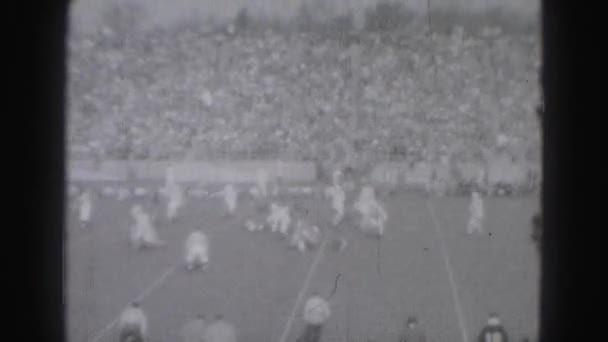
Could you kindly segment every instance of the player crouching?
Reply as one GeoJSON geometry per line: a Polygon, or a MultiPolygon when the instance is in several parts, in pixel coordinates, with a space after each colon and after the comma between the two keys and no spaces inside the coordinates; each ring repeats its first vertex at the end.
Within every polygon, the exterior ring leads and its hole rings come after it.
{"type": "Polygon", "coordinates": [[[275,202],[270,205],[270,213],[267,219],[271,232],[280,232],[283,236],[287,236],[291,221],[289,210],[289,207],[276,204],[275,202]]]}
{"type": "Polygon", "coordinates": [[[140,306],[138,302],[132,302],[122,313],[119,319],[119,342],[143,342],[147,340],[147,318],[140,306]]]}
{"type": "Polygon", "coordinates": [[[385,223],[387,219],[387,214],[384,208],[376,198],[374,188],[370,186],[364,186],[361,191],[360,195],[355,205],[355,209],[360,213],[362,218],[360,225],[361,229],[364,233],[376,235],[380,237],[384,234],[385,223]]]}
{"type": "Polygon", "coordinates": [[[294,247],[298,249],[302,253],[315,246],[319,244],[320,238],[321,233],[319,228],[306,222],[302,220],[299,220],[296,225],[290,241],[290,247],[294,247]]]}
{"type": "Polygon", "coordinates": [[[185,256],[186,268],[189,270],[193,270],[199,268],[204,271],[206,270],[209,260],[208,252],[209,248],[209,244],[207,236],[203,232],[199,227],[189,235],[186,241],[185,248],[185,256]]]}
{"type": "Polygon", "coordinates": [[[140,205],[134,205],[131,210],[131,214],[135,221],[135,224],[131,226],[130,245],[137,249],[145,247],[156,247],[165,245],[167,243],[159,239],[158,235],[152,223],[149,215],[144,211],[140,205]]]}

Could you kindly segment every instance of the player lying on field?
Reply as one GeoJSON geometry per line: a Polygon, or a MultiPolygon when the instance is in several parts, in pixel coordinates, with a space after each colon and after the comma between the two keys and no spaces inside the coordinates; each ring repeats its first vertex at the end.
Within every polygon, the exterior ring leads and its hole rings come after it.
{"type": "Polygon", "coordinates": [[[289,242],[289,246],[297,248],[300,252],[304,252],[309,249],[319,244],[321,237],[321,232],[319,228],[315,225],[308,223],[305,219],[305,213],[304,215],[300,209],[299,217],[296,222],[289,242]]]}
{"type": "Polygon", "coordinates": [[[146,213],[140,205],[136,204],[131,208],[131,214],[135,222],[135,224],[131,226],[130,233],[130,242],[131,246],[137,249],[144,247],[156,247],[165,245],[166,243],[160,239],[152,223],[152,221],[148,213],[146,213]]]}
{"type": "Polygon", "coordinates": [[[359,197],[355,204],[355,209],[360,213],[361,217],[360,228],[365,233],[380,236],[384,234],[385,225],[387,218],[387,214],[384,208],[376,198],[374,188],[370,186],[364,186],[362,189],[359,197]]]}
{"type": "Polygon", "coordinates": [[[206,270],[209,260],[208,252],[209,250],[209,244],[207,236],[203,233],[202,229],[198,228],[190,234],[186,240],[185,247],[185,258],[186,266],[188,270],[192,270],[199,268],[204,271],[206,270]]]}
{"type": "Polygon", "coordinates": [[[139,302],[133,302],[122,312],[118,322],[119,338],[119,342],[143,342],[147,341],[148,331],[147,318],[144,312],[140,307],[139,302]]]}

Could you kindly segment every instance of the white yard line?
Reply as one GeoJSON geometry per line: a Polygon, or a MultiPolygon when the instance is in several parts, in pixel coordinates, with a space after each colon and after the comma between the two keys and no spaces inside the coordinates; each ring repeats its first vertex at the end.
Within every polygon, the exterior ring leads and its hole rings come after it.
{"type": "Polygon", "coordinates": [[[440,248],[445,266],[448,274],[448,278],[451,290],[456,313],[463,342],[468,342],[469,340],[464,317],[461,306],[456,283],[450,259],[440,226],[432,204],[429,199],[427,202],[427,206],[434,224],[435,231],[440,244],[440,248]]]}
{"type": "MultiPolygon", "coordinates": [[[[156,289],[163,283],[165,282],[167,278],[177,270],[178,265],[174,265],[169,267],[165,272],[154,281],[146,288],[134,299],[131,301],[140,301],[142,300],[156,289]]],[[[90,341],[91,342],[95,342],[101,339],[113,326],[117,324],[120,317],[121,311],[113,320],[96,333],[90,341]]]]}
{"type": "Polygon", "coordinates": [[[302,302],[310,284],[310,282],[322,258],[326,243],[328,239],[326,234],[325,235],[317,253],[315,256],[303,285],[299,292],[296,300],[293,307],[280,339],[279,342],[285,342],[288,337],[296,315],[296,313],[302,302]]]}

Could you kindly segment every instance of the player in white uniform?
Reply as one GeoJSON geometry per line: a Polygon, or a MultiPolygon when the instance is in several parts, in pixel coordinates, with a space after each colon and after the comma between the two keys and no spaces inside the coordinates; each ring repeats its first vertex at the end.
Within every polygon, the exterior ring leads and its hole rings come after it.
{"type": "Polygon", "coordinates": [[[92,195],[89,189],[83,191],[79,198],[78,203],[79,220],[81,227],[85,228],[90,226],[91,222],[92,210],[92,195]]]}
{"type": "Polygon", "coordinates": [[[285,205],[285,206],[274,203],[270,204],[270,213],[267,219],[271,232],[280,232],[283,236],[287,236],[291,222],[289,207],[285,205]]]}
{"type": "Polygon", "coordinates": [[[316,245],[320,242],[321,233],[319,228],[317,226],[309,224],[303,220],[298,220],[296,224],[292,235],[290,241],[290,246],[295,247],[302,253],[306,251],[310,248],[316,245]]]}
{"type": "Polygon", "coordinates": [[[147,318],[144,312],[141,308],[138,302],[133,302],[122,312],[118,322],[119,334],[119,342],[143,342],[147,341],[148,335],[148,325],[147,318]]]}
{"type": "Polygon", "coordinates": [[[259,198],[265,198],[267,197],[269,193],[268,189],[269,177],[268,173],[265,170],[261,169],[257,169],[256,183],[255,187],[251,190],[251,193],[254,197],[259,198]]]}
{"type": "Polygon", "coordinates": [[[186,241],[185,248],[185,258],[186,266],[188,270],[193,270],[200,267],[203,271],[206,270],[209,260],[209,242],[207,236],[203,233],[202,229],[198,228],[189,235],[186,241]]]}
{"type": "Polygon", "coordinates": [[[361,224],[361,228],[364,233],[371,233],[380,236],[384,234],[385,223],[387,219],[387,214],[384,208],[375,197],[375,191],[373,187],[369,186],[364,186],[361,191],[359,198],[355,204],[355,209],[362,215],[361,224]]]}
{"type": "Polygon", "coordinates": [[[149,214],[145,213],[140,205],[134,205],[131,210],[131,213],[135,221],[135,224],[131,226],[130,241],[131,246],[137,249],[144,247],[154,247],[166,245],[166,242],[159,239],[158,235],[153,225],[149,214]]]}
{"type": "Polygon", "coordinates": [[[167,214],[167,219],[171,222],[175,221],[177,217],[178,211],[183,205],[184,197],[183,190],[179,184],[173,184],[168,190],[167,214]]]}
{"type": "Polygon", "coordinates": [[[467,234],[479,233],[483,233],[483,227],[484,209],[483,200],[479,192],[473,191],[471,195],[470,212],[470,216],[467,228],[467,234]]]}
{"type": "Polygon", "coordinates": [[[235,212],[237,207],[238,201],[238,193],[235,188],[234,185],[230,184],[226,184],[222,192],[228,216],[229,215],[233,215],[235,212]]]}
{"type": "Polygon", "coordinates": [[[343,188],[340,183],[341,174],[337,169],[333,176],[333,185],[325,189],[325,195],[329,197],[331,201],[332,207],[334,211],[334,215],[332,219],[332,225],[337,226],[341,222],[344,217],[345,203],[346,196],[343,188]]]}

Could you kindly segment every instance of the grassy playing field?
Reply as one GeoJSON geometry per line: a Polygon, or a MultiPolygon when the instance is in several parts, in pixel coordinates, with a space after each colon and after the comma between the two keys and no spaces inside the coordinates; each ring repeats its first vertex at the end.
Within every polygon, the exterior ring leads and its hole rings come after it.
{"type": "MultiPolygon", "coordinates": [[[[326,248],[305,292],[318,291],[327,295],[332,291],[336,274],[342,273],[337,292],[331,300],[332,312],[324,334],[325,341],[394,341],[408,314],[417,314],[431,341],[462,341],[463,331],[471,342],[476,335],[489,311],[498,312],[515,341],[523,335],[537,337],[538,267],[534,248],[529,239],[529,219],[538,207],[536,198],[499,198],[486,200],[486,236],[469,237],[464,234],[468,216],[468,200],[461,198],[430,198],[415,194],[398,194],[385,199],[389,220],[385,235],[380,241],[354,234],[343,253],[326,248]],[[449,273],[445,256],[449,259],[449,273]]],[[[279,341],[318,249],[303,254],[287,248],[286,242],[269,232],[251,233],[242,228],[243,217],[224,218],[222,202],[218,199],[189,200],[183,209],[180,221],[172,225],[158,227],[159,235],[168,242],[167,246],[153,250],[133,251],[127,245],[130,203],[99,197],[95,202],[92,229],[84,230],[76,225],[76,214],[70,214],[66,252],[68,268],[66,293],[69,337],[71,342],[116,340],[116,332],[111,323],[129,301],[142,296],[142,306],[148,315],[152,341],[179,341],[178,330],[188,319],[199,312],[210,315],[222,312],[238,329],[242,341],[255,342],[279,341]],[[211,243],[209,271],[204,274],[186,272],[181,263],[185,238],[192,228],[200,225],[204,226],[211,243]]],[[[297,315],[287,341],[293,341],[304,325],[297,315]]],[[[320,205],[319,199],[300,200],[307,205],[320,205]]]]}

